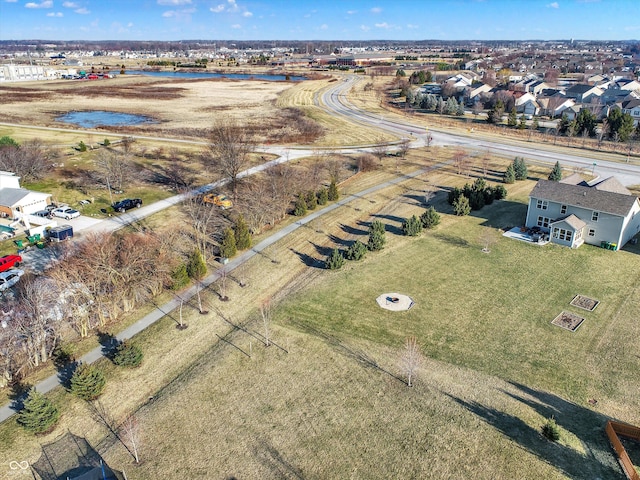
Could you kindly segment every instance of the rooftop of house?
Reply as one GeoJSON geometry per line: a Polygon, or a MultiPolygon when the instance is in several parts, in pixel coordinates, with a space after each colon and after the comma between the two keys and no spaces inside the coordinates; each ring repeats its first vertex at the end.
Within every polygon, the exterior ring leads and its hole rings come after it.
{"type": "Polygon", "coordinates": [[[530,197],[606,213],[618,216],[626,216],[637,201],[637,197],[632,194],[613,177],[608,178],[599,182],[587,184],[579,175],[575,174],[559,182],[544,180],[539,180],[532,191],[530,197]],[[574,175],[579,178],[581,182],[576,183],[578,179],[574,175]]]}

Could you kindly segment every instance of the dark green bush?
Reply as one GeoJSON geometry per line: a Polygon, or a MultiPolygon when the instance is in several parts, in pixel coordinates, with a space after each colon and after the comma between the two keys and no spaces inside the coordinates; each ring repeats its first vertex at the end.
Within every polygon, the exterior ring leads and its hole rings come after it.
{"type": "Polygon", "coordinates": [[[113,360],[114,364],[125,367],[130,367],[134,368],[139,366],[143,359],[143,353],[140,347],[128,341],[123,341],[118,346],[114,355],[113,360]]]}
{"type": "Polygon", "coordinates": [[[181,263],[171,274],[172,283],[171,286],[172,289],[177,290],[181,289],[189,283],[189,275],[187,271],[187,267],[185,263],[181,263]]]}
{"type": "Polygon", "coordinates": [[[24,403],[24,407],[18,414],[17,422],[24,428],[32,433],[39,434],[51,431],[59,419],[60,414],[58,408],[48,399],[41,393],[36,390],[32,387],[24,403]]]}
{"type": "Polygon", "coordinates": [[[433,228],[439,224],[441,219],[440,215],[436,212],[434,206],[430,206],[420,217],[423,228],[428,229],[433,228]]]}
{"type": "Polygon", "coordinates": [[[307,213],[307,205],[305,195],[302,193],[300,193],[297,198],[296,202],[295,202],[293,214],[296,216],[305,216],[307,213]]]}
{"type": "Polygon", "coordinates": [[[314,210],[317,206],[317,200],[316,193],[313,191],[308,191],[306,195],[306,205],[308,210],[314,210]]]}
{"type": "Polygon", "coordinates": [[[70,387],[70,392],[84,400],[93,400],[101,395],[106,385],[106,379],[103,372],[97,367],[91,364],[81,363],[76,369],[71,378],[70,387]]]}
{"type": "Polygon", "coordinates": [[[328,200],[328,190],[324,188],[321,188],[317,193],[317,202],[319,205],[323,205],[327,204],[328,200]]]}
{"type": "Polygon", "coordinates": [[[560,438],[560,431],[554,418],[552,417],[547,420],[547,421],[542,428],[542,434],[548,439],[554,442],[558,441],[560,438]]]}
{"type": "Polygon", "coordinates": [[[250,248],[252,243],[251,234],[248,226],[242,215],[239,215],[236,221],[235,226],[235,231],[236,245],[238,250],[244,250],[250,248]]]}
{"type": "Polygon", "coordinates": [[[326,268],[330,270],[336,270],[341,268],[344,264],[344,257],[340,251],[336,247],[332,252],[326,260],[325,263],[326,268]]]}
{"type": "Polygon", "coordinates": [[[385,235],[385,226],[380,220],[376,220],[371,223],[369,230],[369,237],[367,247],[371,251],[378,251],[383,249],[386,242],[385,235]]]}
{"type": "Polygon", "coordinates": [[[367,246],[363,243],[359,241],[355,241],[355,242],[351,244],[347,250],[345,257],[348,260],[356,261],[362,259],[365,255],[367,251],[367,246]]]}
{"type": "Polygon", "coordinates": [[[189,278],[199,280],[203,278],[207,274],[207,269],[206,264],[202,253],[197,249],[192,252],[189,258],[188,262],[186,266],[186,271],[189,278]]]}
{"type": "Polygon", "coordinates": [[[413,215],[413,216],[403,222],[402,227],[403,234],[407,236],[416,236],[420,234],[423,228],[421,220],[417,216],[413,215]]]}

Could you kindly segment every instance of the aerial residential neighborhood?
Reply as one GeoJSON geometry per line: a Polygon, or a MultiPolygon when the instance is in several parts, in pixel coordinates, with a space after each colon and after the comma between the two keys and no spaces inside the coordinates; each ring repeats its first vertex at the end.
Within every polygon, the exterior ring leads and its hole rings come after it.
{"type": "Polygon", "coordinates": [[[294,3],[229,1],[31,2],[20,0],[0,4],[0,479],[353,479],[640,479],[639,313],[640,229],[640,49],[637,2],[531,2],[448,0],[421,5],[409,1],[294,3]]]}

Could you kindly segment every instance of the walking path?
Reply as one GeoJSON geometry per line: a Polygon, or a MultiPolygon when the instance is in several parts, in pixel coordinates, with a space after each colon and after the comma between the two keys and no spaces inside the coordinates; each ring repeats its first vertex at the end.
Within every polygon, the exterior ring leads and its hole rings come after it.
{"type": "MultiPolygon", "coordinates": [[[[115,336],[119,342],[131,338],[159,320],[180,306],[181,302],[187,301],[196,295],[197,291],[214,283],[221,277],[223,269],[228,273],[296,230],[324,215],[353,201],[380,190],[406,181],[421,175],[433,169],[440,168],[442,164],[432,167],[418,170],[376,185],[354,194],[348,195],[334,203],[312,213],[285,227],[262,241],[249,250],[232,259],[226,266],[215,271],[202,280],[200,285],[195,285],[184,291],[179,296],[156,308],[148,314],[115,336]]],[[[38,391],[45,393],[61,385],[62,379],[66,378],[70,371],[65,369],[39,382],[35,386],[38,391]]],[[[85,363],[92,363],[103,357],[103,347],[99,346],[82,356],[79,360],[85,363]]],[[[14,403],[0,407],[0,422],[7,420],[17,412],[14,403]]],[[[118,228],[123,227],[122,223],[118,221],[118,228]]]]}

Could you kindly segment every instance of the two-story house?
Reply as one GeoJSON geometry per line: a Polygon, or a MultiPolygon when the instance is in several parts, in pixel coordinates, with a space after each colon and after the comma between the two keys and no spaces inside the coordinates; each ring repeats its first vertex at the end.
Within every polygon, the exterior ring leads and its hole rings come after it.
{"type": "Polygon", "coordinates": [[[614,177],[587,183],[579,175],[575,174],[561,181],[540,180],[531,192],[525,225],[529,228],[538,227],[541,231],[549,233],[550,242],[575,248],[584,243],[601,246],[605,243],[612,245],[614,249],[621,248],[640,231],[640,201],[614,177]]]}

